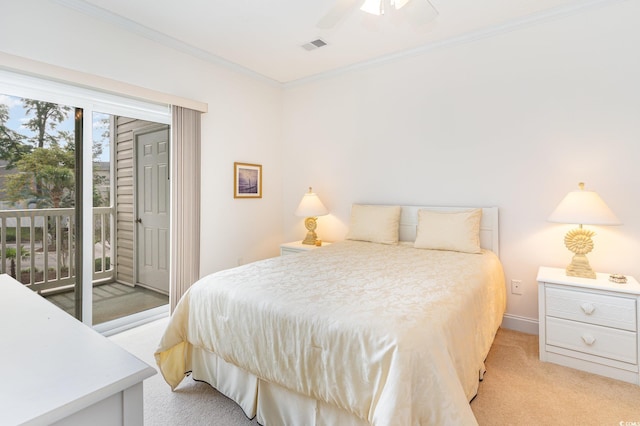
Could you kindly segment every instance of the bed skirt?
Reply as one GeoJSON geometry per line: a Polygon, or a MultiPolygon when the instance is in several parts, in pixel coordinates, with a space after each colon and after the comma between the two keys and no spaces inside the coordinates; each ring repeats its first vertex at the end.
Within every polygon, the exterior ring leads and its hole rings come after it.
{"type": "Polygon", "coordinates": [[[321,401],[316,400],[260,379],[235,365],[226,362],[216,355],[204,349],[192,347],[191,351],[192,363],[192,376],[194,380],[203,381],[210,384],[220,392],[234,401],[241,407],[247,417],[252,419],[256,417],[259,424],[267,426],[274,425],[301,425],[318,426],[322,425],[361,426],[368,425],[368,422],[340,408],[321,401]]]}

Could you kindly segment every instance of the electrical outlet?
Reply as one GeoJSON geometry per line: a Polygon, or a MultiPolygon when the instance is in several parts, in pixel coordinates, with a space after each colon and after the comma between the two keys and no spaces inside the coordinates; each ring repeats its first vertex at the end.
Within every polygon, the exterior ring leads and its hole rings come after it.
{"type": "Polygon", "coordinates": [[[521,295],[523,294],[523,285],[521,280],[517,280],[513,279],[511,281],[511,292],[512,294],[521,295]]]}

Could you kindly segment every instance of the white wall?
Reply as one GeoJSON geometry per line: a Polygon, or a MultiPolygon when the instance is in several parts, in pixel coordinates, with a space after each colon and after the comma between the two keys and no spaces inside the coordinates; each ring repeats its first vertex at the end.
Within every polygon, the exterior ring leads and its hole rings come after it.
{"type": "Polygon", "coordinates": [[[22,0],[3,3],[0,15],[0,51],[208,103],[210,113],[203,115],[202,136],[202,274],[234,266],[240,258],[245,262],[276,255],[282,238],[281,111],[282,88],[252,78],[229,69],[199,60],[46,0],[22,0]],[[263,198],[258,200],[234,200],[233,195],[233,161],[263,164],[263,198]]]}
{"type": "Polygon", "coordinates": [[[209,113],[203,116],[202,179],[202,274],[277,254],[278,243],[304,237],[303,221],[292,214],[309,184],[313,186],[332,213],[319,219],[319,236],[327,241],[343,239],[352,202],[440,205],[495,205],[501,208],[501,254],[507,278],[524,280],[523,296],[508,295],[508,315],[537,319],[536,271],[539,265],[564,267],[571,259],[561,240],[569,226],[546,223],[546,217],[567,192],[580,181],[598,191],[625,224],[618,227],[598,227],[591,262],[596,270],[622,272],[640,277],[640,223],[638,219],[640,174],[635,167],[640,155],[640,57],[638,53],[640,1],[626,1],[480,40],[442,48],[389,63],[285,89],[280,88],[178,52],[45,0],[4,1],[0,18],[0,51],[25,57],[209,103],[209,113]],[[232,165],[235,160],[263,164],[264,198],[257,200],[234,200],[232,196],[232,165]]]}
{"type": "Polygon", "coordinates": [[[637,166],[640,156],[640,57],[638,53],[640,1],[627,1],[463,44],[441,48],[415,56],[285,89],[284,101],[284,210],[285,236],[289,241],[304,237],[304,223],[292,213],[308,185],[312,185],[332,214],[318,219],[319,237],[329,241],[344,238],[351,202],[425,205],[500,206],[501,253],[507,280],[523,279],[524,295],[508,295],[508,315],[537,320],[536,272],[539,265],[565,267],[572,255],[563,246],[563,235],[571,226],[547,223],[546,218],[568,191],[576,189],[580,180],[599,193],[624,224],[618,227],[596,227],[595,249],[589,256],[594,269],[604,272],[619,272],[640,277],[639,173],[637,166]]]}

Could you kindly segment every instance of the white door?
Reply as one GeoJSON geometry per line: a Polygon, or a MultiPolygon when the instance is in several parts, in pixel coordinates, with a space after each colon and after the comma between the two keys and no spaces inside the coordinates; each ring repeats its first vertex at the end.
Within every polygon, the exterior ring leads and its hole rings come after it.
{"type": "Polygon", "coordinates": [[[169,294],[169,229],[170,225],[169,184],[169,134],[168,125],[160,129],[135,135],[137,180],[136,185],[136,208],[137,216],[136,220],[137,284],[169,294]]]}

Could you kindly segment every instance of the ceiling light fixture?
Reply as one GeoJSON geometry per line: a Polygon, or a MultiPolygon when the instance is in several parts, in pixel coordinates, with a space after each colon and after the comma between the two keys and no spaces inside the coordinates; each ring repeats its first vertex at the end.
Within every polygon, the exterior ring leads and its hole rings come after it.
{"type": "MultiPolygon", "coordinates": [[[[383,15],[385,12],[385,6],[386,0],[365,0],[365,1],[359,10],[375,15],[383,15]]],[[[390,6],[393,6],[397,10],[405,6],[410,0],[389,0],[388,2],[390,6]]]]}

